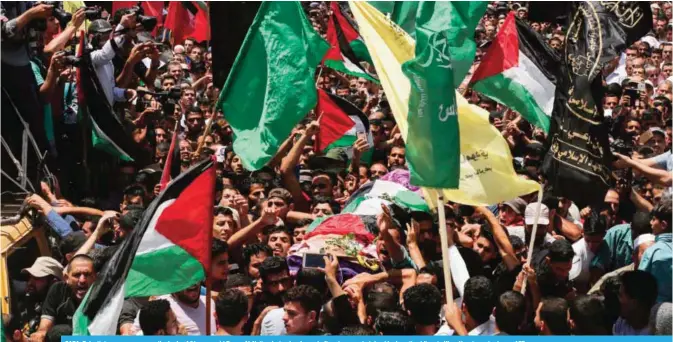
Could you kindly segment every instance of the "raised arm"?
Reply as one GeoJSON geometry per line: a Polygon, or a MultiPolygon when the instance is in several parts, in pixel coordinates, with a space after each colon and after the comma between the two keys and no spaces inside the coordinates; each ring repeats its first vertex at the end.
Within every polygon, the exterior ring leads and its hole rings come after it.
{"type": "Polygon", "coordinates": [[[310,206],[304,197],[298,180],[295,174],[295,169],[298,163],[304,147],[311,138],[313,136],[318,133],[319,127],[318,121],[313,121],[308,126],[300,138],[294,145],[287,156],[281,161],[280,171],[284,185],[290,192],[292,194],[296,209],[302,211],[308,211],[310,206]]]}
{"type": "Polygon", "coordinates": [[[241,229],[232,235],[227,241],[230,248],[236,248],[240,246],[252,236],[256,234],[263,228],[269,225],[275,224],[278,219],[276,215],[274,210],[270,208],[264,208],[262,212],[262,216],[247,226],[241,229]]]}
{"type": "Polygon", "coordinates": [[[503,227],[501,226],[499,221],[492,212],[485,207],[476,207],[475,210],[484,216],[492,229],[493,236],[501,256],[509,271],[521,264],[519,260],[516,256],[508,236],[503,227]]]}

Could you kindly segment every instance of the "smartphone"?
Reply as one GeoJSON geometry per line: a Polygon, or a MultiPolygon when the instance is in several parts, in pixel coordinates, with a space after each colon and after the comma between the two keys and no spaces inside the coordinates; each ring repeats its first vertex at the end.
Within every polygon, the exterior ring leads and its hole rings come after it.
{"type": "Polygon", "coordinates": [[[303,257],[302,266],[305,268],[324,268],[325,266],[325,262],[324,258],[325,254],[324,254],[305,253],[303,257]]]}
{"type": "Polygon", "coordinates": [[[628,88],[624,90],[624,95],[628,95],[630,100],[630,105],[633,106],[635,105],[636,101],[639,97],[638,91],[636,89],[628,88]]]}
{"type": "Polygon", "coordinates": [[[358,139],[362,138],[363,139],[367,142],[368,146],[369,144],[367,138],[367,137],[366,133],[362,132],[357,132],[356,134],[358,139]]]}

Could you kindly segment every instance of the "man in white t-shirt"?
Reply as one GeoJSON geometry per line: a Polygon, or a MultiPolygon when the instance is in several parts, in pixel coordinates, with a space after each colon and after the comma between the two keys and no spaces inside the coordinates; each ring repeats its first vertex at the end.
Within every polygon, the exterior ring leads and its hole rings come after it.
{"type": "MultiPolygon", "coordinates": [[[[168,301],[176,317],[181,330],[188,335],[206,335],[206,296],[202,296],[199,292],[200,288],[199,284],[195,284],[184,290],[168,295],[158,296],[157,299],[164,299],[168,301]]],[[[211,334],[215,332],[216,326],[214,315],[212,315],[208,318],[211,320],[211,334]]],[[[134,325],[137,330],[141,331],[138,318],[136,318],[134,325]]],[[[215,309],[215,305],[211,298],[211,308],[215,309]]],[[[143,334],[140,332],[139,335],[143,334]]]]}
{"type": "Polygon", "coordinates": [[[607,221],[605,217],[594,211],[586,219],[584,223],[584,237],[576,242],[572,246],[575,254],[573,258],[573,263],[569,275],[569,279],[573,281],[577,290],[584,294],[590,287],[590,265],[593,258],[599,250],[607,230],[607,221]]]}

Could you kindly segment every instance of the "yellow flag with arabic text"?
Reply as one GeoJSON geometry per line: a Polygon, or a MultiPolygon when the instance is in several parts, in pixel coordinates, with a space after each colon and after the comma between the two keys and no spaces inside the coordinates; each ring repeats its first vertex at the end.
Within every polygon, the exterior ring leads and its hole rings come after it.
{"type": "MultiPolygon", "coordinates": [[[[456,91],[456,98],[460,137],[460,180],[458,189],[440,189],[446,200],[469,205],[491,205],[538,191],[541,186],[536,182],[525,179],[515,173],[509,146],[498,130],[489,123],[487,112],[479,107],[468,103],[463,96],[456,91]]],[[[358,1],[349,1],[350,7],[359,27],[359,31],[365,42],[403,138],[407,142],[408,127],[407,123],[410,82],[402,70],[402,64],[415,56],[415,41],[407,33],[376,9],[366,2],[358,1]]],[[[434,207],[436,200],[435,189],[423,188],[424,195],[430,206],[434,207]]]]}

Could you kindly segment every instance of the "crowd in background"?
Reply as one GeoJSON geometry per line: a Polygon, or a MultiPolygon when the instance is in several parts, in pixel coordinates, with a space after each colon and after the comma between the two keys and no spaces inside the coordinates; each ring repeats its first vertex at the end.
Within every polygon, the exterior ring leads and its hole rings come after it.
{"type": "MultiPolygon", "coordinates": [[[[373,145],[360,138],[354,143],[354,159],[371,149],[373,161],[336,172],[311,169],[315,137],[320,129],[314,112],[297,125],[270,163],[260,171],[248,171],[231,147],[234,136],[224,114],[215,108],[221,86],[213,84],[212,55],[207,42],[172,40],[160,30],[145,32],[134,14],[123,9],[88,24],[85,34],[92,61],[106,98],[135,142],[153,156],[147,164],[100,158],[100,162],[82,167],[82,116],[79,112],[75,65],[71,57],[86,10],[75,11],[69,24],[62,28],[51,4],[2,3],[2,87],[27,122],[37,143],[49,151],[47,159],[56,179],[46,180],[24,201],[42,217],[55,247],[52,257],[41,257],[12,279],[12,313],[2,313],[7,341],[54,341],[72,332],[72,316],[102,267],[143,216],[144,210],[161,189],[159,181],[173,137],[179,138],[174,164],[183,171],[206,156],[215,156],[218,179],[213,213],[212,280],[213,315],[207,316],[205,289],[200,282],[174,294],[148,298],[127,298],[118,323],[119,335],[205,334],[206,320],[211,319],[213,333],[220,335],[454,335],[671,335],[672,265],[671,141],[673,86],[672,3],[652,1],[653,31],[625,50],[625,54],[603,66],[605,120],[610,126],[611,144],[617,147],[614,184],[600,206],[580,207],[568,199],[544,195],[531,261],[527,263],[537,200],[536,192],[486,208],[449,203],[446,208],[447,227],[439,227],[437,215],[414,212],[411,228],[396,226],[385,213],[377,217],[378,235],[375,249],[384,270],[341,279],[337,257],[325,257],[324,266],[291,272],[286,260],[293,245],[300,244],[315,219],[338,214],[353,193],[365,184],[406,166],[404,143],[380,84],[323,67],[315,73],[317,87],[352,102],[368,116],[373,145]],[[465,271],[453,270],[453,298],[446,299],[438,230],[447,229],[452,259],[461,259],[465,271]],[[151,94],[173,91],[176,98],[168,100],[151,94]],[[37,31],[31,23],[46,19],[46,28],[37,31]],[[92,170],[106,176],[98,178],[86,174],[92,170]]],[[[492,2],[476,30],[477,53],[473,68],[459,89],[470,102],[490,112],[489,120],[508,142],[518,175],[545,184],[540,172],[547,136],[543,130],[528,123],[517,113],[468,88],[468,81],[510,11],[529,23],[555,49],[562,52],[567,28],[560,24],[528,21],[527,2],[492,2]]],[[[328,2],[305,2],[303,6],[314,29],[325,37],[330,13],[328,2]]],[[[5,117],[3,113],[3,138],[12,139],[5,117]]],[[[96,149],[85,153],[104,154],[96,149]]]]}

